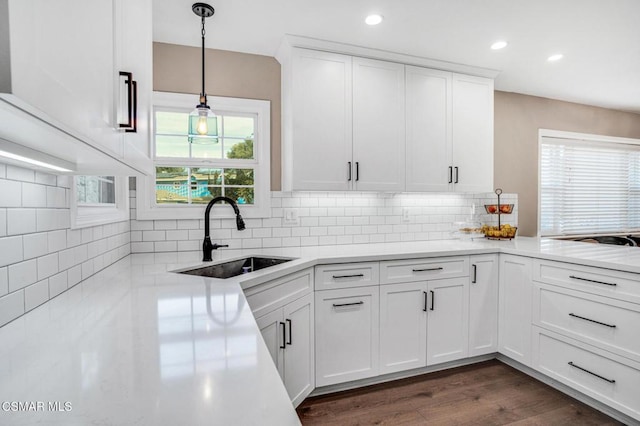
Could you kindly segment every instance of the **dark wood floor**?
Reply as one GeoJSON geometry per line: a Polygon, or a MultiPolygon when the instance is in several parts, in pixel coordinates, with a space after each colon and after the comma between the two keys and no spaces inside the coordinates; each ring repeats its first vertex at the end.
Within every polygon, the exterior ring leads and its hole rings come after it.
{"type": "Polygon", "coordinates": [[[297,411],[303,425],[517,425],[617,425],[621,423],[496,360],[481,363],[344,392],[309,398],[298,407],[297,411]]]}

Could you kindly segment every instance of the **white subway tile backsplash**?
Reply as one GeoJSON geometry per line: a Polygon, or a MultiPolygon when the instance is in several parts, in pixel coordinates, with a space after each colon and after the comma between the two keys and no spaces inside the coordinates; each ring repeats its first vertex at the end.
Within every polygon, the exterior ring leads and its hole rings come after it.
{"type": "Polygon", "coordinates": [[[54,231],[47,232],[47,241],[48,249],[49,253],[58,251],[62,250],[66,248],[67,240],[67,234],[66,230],[58,230],[54,231]]]}
{"type": "Polygon", "coordinates": [[[155,242],[154,245],[154,251],[157,252],[172,252],[177,250],[177,241],[163,241],[159,242],[155,242]]]}
{"type": "Polygon", "coordinates": [[[175,220],[158,220],[154,221],[154,229],[157,230],[172,230],[177,229],[177,221],[175,220]]]}
{"type": "Polygon", "coordinates": [[[188,240],[189,238],[189,234],[188,230],[167,230],[166,233],[166,239],[169,240],[188,240]]]}
{"type": "Polygon", "coordinates": [[[24,182],[22,185],[22,207],[47,207],[47,187],[39,184],[32,183],[28,183],[24,182]]]}
{"type": "Polygon", "coordinates": [[[46,207],[53,208],[65,208],[69,207],[67,201],[67,191],[65,188],[48,186],[46,189],[46,207]]]}
{"type": "Polygon", "coordinates": [[[15,166],[11,165],[6,165],[6,179],[13,180],[25,182],[35,182],[35,171],[28,169],[15,166]]]}
{"type": "Polygon", "coordinates": [[[146,242],[149,241],[164,241],[166,238],[166,232],[164,231],[142,231],[142,240],[146,242]]]}
{"type": "Polygon", "coordinates": [[[45,302],[49,299],[49,292],[48,279],[43,280],[29,286],[24,289],[25,311],[29,311],[45,302]]]}
{"type": "Polygon", "coordinates": [[[9,294],[0,298],[0,326],[5,324],[24,314],[25,310],[24,303],[24,291],[20,290],[9,294]]]}
{"type": "Polygon", "coordinates": [[[36,209],[30,209],[16,208],[7,210],[7,235],[18,235],[36,232],[36,209]]]}
{"type": "Polygon", "coordinates": [[[0,238],[0,253],[2,254],[0,257],[0,266],[9,265],[23,260],[23,241],[21,236],[14,236],[12,237],[6,237],[0,238]]]}
{"type": "Polygon", "coordinates": [[[15,181],[0,179],[0,193],[3,194],[0,198],[0,207],[22,207],[22,197],[21,182],[15,181]]]}
{"type": "Polygon", "coordinates": [[[3,237],[7,235],[7,209],[3,208],[0,208],[0,237],[3,237]]]}
{"type": "Polygon", "coordinates": [[[33,233],[31,234],[27,234],[23,236],[23,241],[24,259],[31,259],[36,257],[45,255],[49,253],[48,240],[48,233],[33,233]]]}
{"type": "Polygon", "coordinates": [[[35,259],[13,264],[8,267],[9,293],[14,292],[34,283],[37,281],[37,263],[35,259]]]}
{"type": "Polygon", "coordinates": [[[68,269],[68,288],[70,288],[74,286],[80,282],[82,280],[81,265],[78,265],[68,269]]]}
{"type": "Polygon", "coordinates": [[[65,270],[53,276],[48,279],[49,291],[49,297],[52,298],[65,291],[68,287],[68,272],[69,271],[65,270]]]}
{"type": "Polygon", "coordinates": [[[7,267],[3,267],[1,268],[0,269],[0,296],[2,296],[8,293],[9,289],[8,282],[8,276],[7,267]]]}

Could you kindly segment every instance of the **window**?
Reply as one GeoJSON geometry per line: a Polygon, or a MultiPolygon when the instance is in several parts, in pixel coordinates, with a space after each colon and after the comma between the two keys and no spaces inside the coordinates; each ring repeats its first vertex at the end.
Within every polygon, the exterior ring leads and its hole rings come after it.
{"type": "Polygon", "coordinates": [[[640,140],[573,134],[561,132],[549,132],[560,137],[544,136],[541,130],[539,167],[540,185],[539,208],[540,232],[541,236],[590,234],[603,233],[624,233],[640,230],[640,140]]]}
{"type": "Polygon", "coordinates": [[[71,222],[73,228],[79,228],[122,221],[129,219],[128,184],[128,179],[124,177],[104,176],[76,176],[72,187],[71,222]]]}
{"type": "MultiPolygon", "coordinates": [[[[209,103],[217,116],[209,121],[210,131],[209,136],[189,135],[189,115],[198,98],[193,95],[166,93],[154,93],[154,117],[153,150],[155,176],[144,178],[144,183],[138,185],[138,218],[145,219],[202,218],[206,204],[216,196],[226,196],[235,200],[240,206],[243,216],[250,217],[268,217],[270,213],[270,105],[268,101],[261,101],[231,98],[209,97],[209,103]]],[[[211,215],[221,217],[234,217],[230,209],[214,209],[211,215]]]]}

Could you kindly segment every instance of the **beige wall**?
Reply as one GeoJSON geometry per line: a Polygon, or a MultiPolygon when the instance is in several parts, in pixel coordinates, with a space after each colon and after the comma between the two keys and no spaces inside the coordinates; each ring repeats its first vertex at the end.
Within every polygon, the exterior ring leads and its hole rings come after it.
{"type": "MultiPolygon", "coordinates": [[[[211,49],[206,51],[206,87],[207,95],[266,100],[271,101],[271,190],[281,190],[280,164],[281,150],[281,103],[280,64],[272,57],[211,49]]],[[[199,94],[201,89],[201,48],[161,43],[154,43],[153,56],[154,90],[161,91],[199,94]]],[[[194,97],[194,107],[198,98],[194,97]]]]}
{"type": "Polygon", "coordinates": [[[584,105],[513,93],[495,91],[495,106],[494,183],[496,187],[501,187],[505,192],[518,194],[518,205],[519,235],[528,236],[535,236],[537,232],[538,186],[538,132],[539,128],[623,137],[640,138],[640,115],[584,105]]]}

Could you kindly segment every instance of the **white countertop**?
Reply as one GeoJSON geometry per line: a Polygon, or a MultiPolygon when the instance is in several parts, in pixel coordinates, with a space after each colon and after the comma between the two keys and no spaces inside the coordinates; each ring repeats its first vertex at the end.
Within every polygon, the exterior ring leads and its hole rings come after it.
{"type": "Polygon", "coordinates": [[[20,425],[37,423],[73,425],[100,424],[278,425],[300,424],[241,290],[320,263],[349,262],[503,252],[640,273],[640,249],[634,248],[518,237],[515,241],[442,241],[251,250],[220,250],[214,253],[214,261],[255,254],[295,257],[294,261],[231,279],[219,280],[166,272],[200,263],[201,252],[131,255],[0,329],[0,404],[32,401],[35,411],[6,411],[7,405],[0,406],[0,424],[20,425]],[[49,411],[49,402],[58,402],[62,410],[70,403],[70,411],[49,411]]]}

